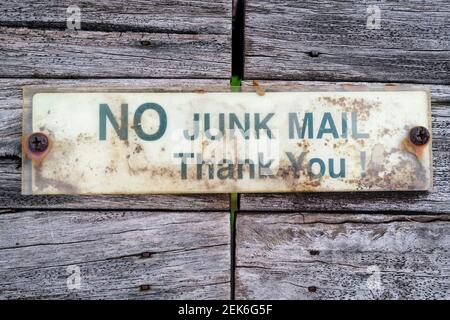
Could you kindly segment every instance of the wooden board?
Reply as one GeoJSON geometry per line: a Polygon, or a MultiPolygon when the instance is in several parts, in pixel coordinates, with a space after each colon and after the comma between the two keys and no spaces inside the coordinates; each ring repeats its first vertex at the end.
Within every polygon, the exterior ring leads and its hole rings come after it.
{"type": "MultiPolygon", "coordinates": [[[[332,193],[319,194],[303,193],[267,194],[241,194],[240,210],[265,211],[295,211],[299,210],[306,211],[345,211],[350,210],[379,212],[384,211],[450,213],[450,86],[444,85],[434,85],[430,87],[432,102],[432,121],[434,174],[434,188],[432,192],[407,192],[345,193],[338,194],[332,193]]],[[[363,86],[372,84],[366,83],[353,83],[343,84],[328,82],[270,81],[259,81],[259,90],[269,89],[273,87],[301,87],[307,85],[314,85],[318,87],[326,85],[332,85],[363,86]]],[[[244,90],[251,89],[254,84],[250,81],[244,81],[244,90]]],[[[380,85],[375,82],[371,85],[380,85]]]]}
{"type": "Polygon", "coordinates": [[[446,215],[425,216],[421,215],[341,214],[303,213],[263,214],[239,213],[237,219],[236,258],[236,299],[450,299],[450,235],[450,216],[446,215]]]}
{"type": "Polygon", "coordinates": [[[309,0],[305,1],[281,0],[276,1],[264,0],[247,0],[245,15],[245,77],[249,79],[319,80],[334,81],[364,81],[434,83],[450,83],[450,63],[448,58],[450,54],[450,27],[449,20],[450,3],[445,0],[430,1],[425,3],[421,1],[363,1],[309,0]],[[380,29],[367,29],[367,20],[370,15],[367,11],[371,5],[377,5],[380,10],[380,29]]]}
{"type": "Polygon", "coordinates": [[[131,0],[125,2],[117,0],[100,1],[92,0],[87,0],[76,2],[69,0],[52,1],[38,0],[10,0],[2,3],[2,14],[0,18],[0,25],[4,26],[57,29],[66,30],[67,9],[70,6],[77,5],[81,11],[81,30],[128,32],[132,31],[156,33],[203,34],[229,35],[231,30],[231,1],[225,0],[211,1],[181,0],[161,0],[157,1],[131,0]]]}
{"type": "MultiPolygon", "coordinates": [[[[231,293],[230,251],[229,208],[228,195],[202,196],[58,196],[26,197],[20,195],[20,148],[21,86],[30,84],[119,85],[144,85],[191,84],[194,78],[219,79],[226,84],[231,73],[231,1],[162,0],[158,1],[131,0],[126,2],[86,0],[80,3],[82,18],[80,31],[66,31],[67,7],[72,1],[11,0],[2,4],[0,20],[0,234],[0,298],[113,298],[134,299],[229,298],[231,293]],[[79,265],[82,278],[80,291],[67,289],[68,266],[79,265]],[[73,81],[68,78],[91,78],[73,81]],[[168,78],[150,80],[135,78],[168,78]]],[[[447,22],[450,10],[448,1],[330,1],[246,0],[245,78],[250,79],[405,82],[443,84],[432,86],[435,190],[431,193],[309,194],[287,194],[241,195],[241,209],[260,212],[237,214],[236,298],[297,298],[314,299],[337,298],[450,298],[449,277],[449,215],[437,213],[450,213],[450,89],[449,62],[450,28],[447,22]],[[381,8],[381,29],[367,30],[367,7],[376,4],[381,8]]],[[[210,80],[194,80],[207,86],[210,80]]]]}
{"type": "Polygon", "coordinates": [[[177,1],[169,0],[148,2],[135,0],[125,3],[118,1],[85,1],[77,4],[81,11],[81,30],[68,30],[66,20],[70,15],[66,9],[75,3],[68,1],[60,1],[52,3],[45,1],[17,1],[13,0],[2,5],[2,14],[0,18],[0,72],[3,77],[44,77],[51,78],[78,77],[97,78],[126,77],[149,78],[217,78],[228,79],[231,72],[231,1],[221,0],[214,2],[195,1],[189,0],[177,1]]]}
{"type": "Polygon", "coordinates": [[[0,299],[17,298],[59,299],[63,298],[106,299],[110,298],[119,299],[228,299],[230,295],[230,250],[229,217],[227,213],[212,212],[207,215],[199,213],[171,212],[119,211],[88,212],[72,211],[27,211],[15,213],[4,213],[0,215],[0,299]],[[72,282],[67,286],[71,266],[79,266],[80,288],[75,287],[72,282]]]}
{"type": "Polygon", "coordinates": [[[0,22],[0,288],[0,299],[23,298],[43,299],[81,298],[156,299],[228,299],[231,293],[230,272],[229,195],[89,196],[24,196],[20,195],[21,173],[21,141],[22,86],[39,84],[88,86],[105,85],[158,87],[195,85],[208,88],[212,85],[228,85],[231,68],[231,1],[220,0],[213,3],[187,0],[137,1],[83,1],[76,4],[81,8],[81,31],[66,30],[67,6],[75,4],[70,1],[13,1],[2,3],[0,22]],[[68,268],[75,265],[81,269],[81,289],[67,288],[68,268]],[[191,80],[195,79],[224,79],[222,80],[191,80]]]}
{"type": "Polygon", "coordinates": [[[104,85],[117,86],[123,85],[129,86],[163,87],[170,86],[175,87],[192,86],[207,90],[212,86],[228,86],[228,80],[194,80],[190,79],[176,80],[155,79],[151,80],[129,79],[66,80],[60,79],[0,79],[0,208],[68,208],[91,209],[125,208],[142,209],[199,210],[229,210],[229,195],[185,195],[181,196],[161,195],[139,196],[36,196],[21,196],[21,136],[22,98],[22,86],[29,85],[92,86],[100,86],[104,85]]]}
{"type": "Polygon", "coordinates": [[[98,78],[130,77],[145,78],[228,78],[231,71],[231,47],[229,37],[224,35],[183,34],[131,32],[75,31],[45,30],[5,27],[0,27],[0,73],[4,77],[12,77],[79,78],[83,77],[98,78]]]}

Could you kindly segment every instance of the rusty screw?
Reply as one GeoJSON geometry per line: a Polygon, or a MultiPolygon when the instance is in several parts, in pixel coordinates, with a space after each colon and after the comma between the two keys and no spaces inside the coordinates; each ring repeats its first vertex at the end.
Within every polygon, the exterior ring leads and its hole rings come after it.
{"type": "Polygon", "coordinates": [[[47,136],[43,133],[37,132],[36,133],[32,133],[28,138],[28,149],[32,152],[37,153],[41,153],[46,151],[49,145],[49,141],[47,136]]]}
{"type": "Polygon", "coordinates": [[[419,146],[427,144],[430,138],[430,134],[427,128],[426,128],[422,126],[419,126],[412,128],[409,133],[409,138],[412,143],[419,146]]]}

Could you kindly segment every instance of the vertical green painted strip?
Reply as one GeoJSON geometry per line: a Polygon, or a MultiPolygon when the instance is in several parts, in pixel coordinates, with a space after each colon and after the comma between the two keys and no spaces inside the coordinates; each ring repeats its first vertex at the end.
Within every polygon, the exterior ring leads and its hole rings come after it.
{"type": "Polygon", "coordinates": [[[239,91],[240,89],[241,83],[241,79],[236,75],[232,75],[230,82],[233,93],[235,91],[239,91]]]}

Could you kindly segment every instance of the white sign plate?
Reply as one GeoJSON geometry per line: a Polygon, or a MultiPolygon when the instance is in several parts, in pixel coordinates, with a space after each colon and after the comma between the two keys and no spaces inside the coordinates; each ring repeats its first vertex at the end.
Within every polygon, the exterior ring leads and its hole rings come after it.
{"type": "Polygon", "coordinates": [[[118,194],[197,193],[337,191],[428,190],[432,187],[430,100],[428,92],[418,89],[393,91],[379,90],[364,91],[278,92],[153,92],[149,90],[106,89],[65,89],[32,88],[24,90],[23,179],[23,194],[118,194]],[[48,147],[43,140],[30,141],[32,133],[39,133],[48,138],[48,147]]]}

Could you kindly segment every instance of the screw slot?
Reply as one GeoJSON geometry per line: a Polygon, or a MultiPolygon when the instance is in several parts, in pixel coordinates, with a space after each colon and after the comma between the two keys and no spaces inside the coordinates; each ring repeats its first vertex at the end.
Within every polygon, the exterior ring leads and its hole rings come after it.
{"type": "Polygon", "coordinates": [[[46,151],[49,145],[49,141],[47,136],[43,133],[37,132],[36,133],[32,133],[28,138],[28,145],[27,143],[28,149],[32,152],[37,153],[41,153],[46,151]]]}
{"type": "Polygon", "coordinates": [[[426,128],[422,126],[418,126],[413,128],[412,128],[409,133],[409,138],[412,143],[419,146],[424,145],[428,143],[430,138],[430,133],[427,128],[426,128]]]}

